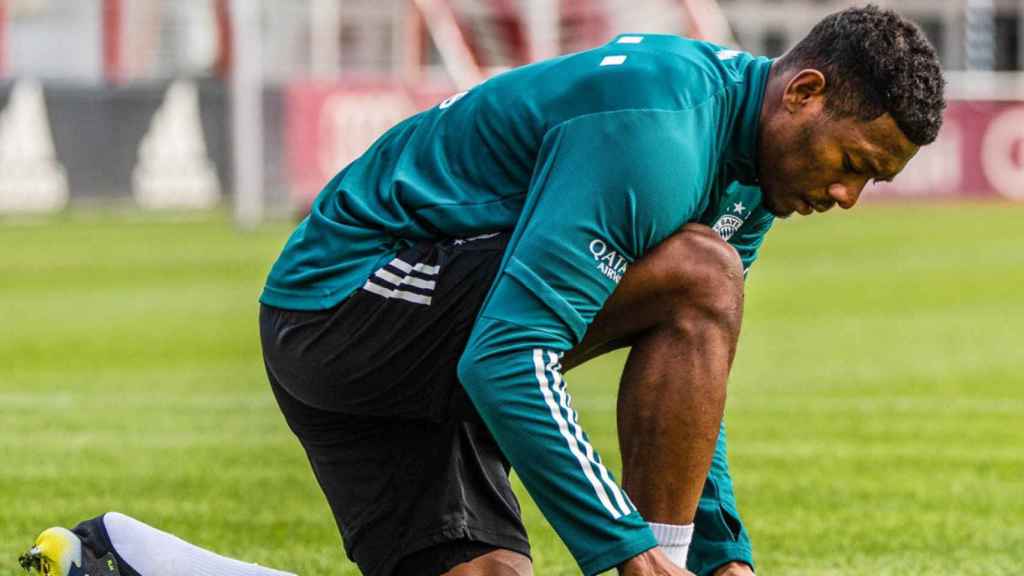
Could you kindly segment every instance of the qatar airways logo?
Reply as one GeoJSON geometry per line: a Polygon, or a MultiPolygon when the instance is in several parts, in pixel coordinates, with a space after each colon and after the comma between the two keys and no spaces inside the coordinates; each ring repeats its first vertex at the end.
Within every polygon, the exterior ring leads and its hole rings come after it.
{"type": "Polygon", "coordinates": [[[628,267],[628,262],[625,257],[614,250],[610,249],[604,241],[599,239],[593,239],[589,245],[589,250],[597,264],[596,267],[600,273],[617,284],[620,282],[628,267]]]}

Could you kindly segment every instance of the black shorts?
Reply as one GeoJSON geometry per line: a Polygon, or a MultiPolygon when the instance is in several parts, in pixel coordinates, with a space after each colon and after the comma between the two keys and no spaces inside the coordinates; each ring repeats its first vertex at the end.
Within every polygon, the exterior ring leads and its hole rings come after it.
{"type": "Polygon", "coordinates": [[[508,477],[509,465],[457,380],[456,369],[477,314],[497,272],[508,237],[502,234],[483,238],[423,243],[408,249],[368,279],[367,284],[334,308],[321,311],[292,311],[262,306],[260,324],[264,356],[270,383],[287,422],[302,443],[339,526],[347,554],[367,576],[427,575],[444,573],[453,566],[500,547],[529,555],[527,536],[508,477]]]}

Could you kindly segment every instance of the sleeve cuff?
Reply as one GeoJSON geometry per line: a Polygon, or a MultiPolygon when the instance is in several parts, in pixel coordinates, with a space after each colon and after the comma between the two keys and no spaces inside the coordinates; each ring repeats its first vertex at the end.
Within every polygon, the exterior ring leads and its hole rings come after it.
{"type": "Polygon", "coordinates": [[[711,576],[716,569],[730,562],[743,562],[755,568],[751,547],[737,542],[719,542],[715,543],[706,542],[702,544],[702,552],[697,558],[692,553],[688,560],[688,569],[700,576],[711,576]]]}
{"type": "Polygon", "coordinates": [[[649,529],[645,529],[641,534],[631,539],[619,542],[614,546],[580,562],[580,568],[586,576],[593,576],[614,568],[630,558],[657,546],[653,534],[649,529]]]}

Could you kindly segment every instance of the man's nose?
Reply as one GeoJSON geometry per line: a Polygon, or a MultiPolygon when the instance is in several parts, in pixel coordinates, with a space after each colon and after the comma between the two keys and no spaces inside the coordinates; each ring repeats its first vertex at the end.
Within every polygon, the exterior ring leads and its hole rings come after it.
{"type": "Polygon", "coordinates": [[[834,183],[828,187],[828,194],[838,205],[844,209],[852,208],[857,202],[866,182],[859,182],[855,184],[834,183]]]}

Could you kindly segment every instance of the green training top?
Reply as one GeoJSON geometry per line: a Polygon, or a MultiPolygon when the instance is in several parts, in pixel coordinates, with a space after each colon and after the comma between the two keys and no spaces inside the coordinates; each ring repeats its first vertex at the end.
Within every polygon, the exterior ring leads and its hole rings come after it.
{"type": "MultiPolygon", "coordinates": [[[[772,221],[755,184],[758,122],[771,60],[672,35],[622,34],[603,47],[529,65],[500,74],[396,125],[328,183],[289,240],[269,276],[260,301],[276,307],[305,310],[329,308],[346,298],[401,249],[420,240],[463,238],[511,229],[512,233],[500,270],[479,315],[459,365],[459,379],[524,484],[586,574],[597,574],[657,544],[650,530],[590,444],[573,409],[559,365],[560,355],[575,345],[630,265],[689,221],[708,224],[736,248],[748,270],[772,221]]],[[[726,461],[723,429],[699,507],[688,567],[703,576],[729,560],[752,562],[750,544],[737,513],[726,461]]]]}

